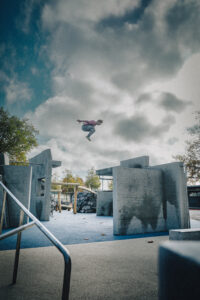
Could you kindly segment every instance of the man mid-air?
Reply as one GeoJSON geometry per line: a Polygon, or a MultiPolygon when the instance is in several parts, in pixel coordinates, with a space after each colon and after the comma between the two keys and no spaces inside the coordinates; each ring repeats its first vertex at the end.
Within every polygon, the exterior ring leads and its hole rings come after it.
{"type": "Polygon", "coordinates": [[[88,135],[85,137],[90,141],[91,141],[90,136],[91,138],[92,133],[93,135],[95,131],[95,127],[96,125],[100,125],[104,122],[101,120],[96,120],[98,121],[90,120],[92,121],[84,120],[78,120],[76,121],[80,123],[83,122],[82,129],[83,131],[88,132],[88,135]]]}

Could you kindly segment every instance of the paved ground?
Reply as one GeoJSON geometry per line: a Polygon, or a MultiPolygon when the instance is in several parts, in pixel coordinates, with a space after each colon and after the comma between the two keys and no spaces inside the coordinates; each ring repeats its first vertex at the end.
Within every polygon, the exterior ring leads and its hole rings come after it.
{"type": "MultiPolygon", "coordinates": [[[[165,240],[169,240],[167,236],[161,237],[145,238],[116,241],[71,245],[67,246],[71,254],[72,260],[72,270],[70,300],[158,300],[158,284],[157,255],[159,243],[165,240]]],[[[42,247],[31,249],[21,249],[20,256],[19,270],[17,284],[13,286],[11,284],[14,254],[14,250],[0,251],[0,300],[54,300],[61,299],[63,264],[63,260],[61,254],[57,251],[55,247],[42,247]]]]}
{"type": "MultiPolygon", "coordinates": [[[[94,214],[79,214],[75,215],[65,212],[61,214],[56,213],[50,222],[44,222],[47,227],[60,239],[64,238],[72,258],[72,270],[70,300],[158,300],[158,267],[157,263],[159,243],[168,239],[168,235],[162,236],[149,236],[137,238],[140,235],[130,236],[125,240],[112,240],[115,239],[121,239],[126,237],[114,237],[112,234],[112,217],[98,217],[94,214]],[[98,243],[93,241],[98,240],[98,243]]],[[[35,230],[30,229],[23,233],[23,245],[30,246],[35,238],[44,247],[25,249],[21,249],[17,284],[13,286],[11,285],[14,256],[15,251],[11,250],[4,251],[0,251],[0,300],[54,300],[61,299],[63,268],[63,260],[62,256],[55,247],[45,247],[39,232],[35,230]]],[[[200,227],[200,211],[190,211],[191,221],[192,227],[200,227]]],[[[15,246],[15,242],[11,241],[7,246],[15,246]]]]}
{"type": "MultiPolygon", "coordinates": [[[[42,222],[63,244],[67,245],[71,244],[75,244],[97,242],[109,241],[127,239],[144,237],[153,236],[165,235],[169,233],[164,233],[140,234],[128,236],[113,236],[113,217],[104,217],[89,213],[87,214],[79,214],[74,215],[72,211],[70,212],[65,210],[61,213],[55,211],[49,222],[42,222]]],[[[46,237],[40,232],[36,226],[35,226],[22,232],[21,248],[30,248],[39,247],[50,246],[52,245],[46,237]]],[[[17,235],[14,235],[0,242],[0,250],[16,249],[16,241],[17,235]]]]}

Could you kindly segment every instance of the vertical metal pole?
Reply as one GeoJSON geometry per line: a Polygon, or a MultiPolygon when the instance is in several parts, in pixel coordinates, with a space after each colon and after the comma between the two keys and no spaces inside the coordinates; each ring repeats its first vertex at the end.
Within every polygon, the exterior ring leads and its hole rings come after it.
{"type": "Polygon", "coordinates": [[[65,261],[64,274],[63,285],[62,296],[62,300],[67,300],[69,299],[70,283],[71,267],[71,258],[68,264],[65,261]]]}
{"type": "MultiPolygon", "coordinates": [[[[31,194],[32,180],[32,165],[30,168],[30,175],[29,186],[28,201],[28,206],[27,208],[30,212],[31,198],[31,194]]],[[[27,223],[29,223],[29,216],[26,216],[27,220],[27,223]]]]}
{"type": "Polygon", "coordinates": [[[75,186],[74,191],[74,204],[73,213],[76,214],[77,212],[77,196],[78,188],[79,187],[75,186]]]}
{"type": "Polygon", "coordinates": [[[58,201],[59,213],[61,213],[61,193],[59,190],[58,195],[58,201]]]}
{"type": "MultiPolygon", "coordinates": [[[[13,276],[13,282],[11,283],[15,284],[16,283],[17,275],[18,268],[19,258],[20,251],[21,237],[22,232],[19,232],[17,238],[16,248],[15,259],[14,267],[13,276]]],[[[22,209],[20,212],[20,217],[19,226],[21,226],[23,222],[24,218],[24,212],[22,209]]]]}
{"type": "Polygon", "coordinates": [[[6,192],[4,189],[3,194],[3,198],[2,211],[1,215],[0,230],[0,235],[2,233],[3,223],[5,210],[6,196],[6,192]]]}

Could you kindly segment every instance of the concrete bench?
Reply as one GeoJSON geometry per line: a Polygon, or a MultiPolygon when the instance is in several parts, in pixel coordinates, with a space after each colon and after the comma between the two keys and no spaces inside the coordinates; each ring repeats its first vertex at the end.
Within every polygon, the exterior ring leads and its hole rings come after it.
{"type": "Polygon", "coordinates": [[[200,242],[200,228],[193,228],[191,229],[174,229],[169,231],[169,240],[199,240],[200,242]]]}

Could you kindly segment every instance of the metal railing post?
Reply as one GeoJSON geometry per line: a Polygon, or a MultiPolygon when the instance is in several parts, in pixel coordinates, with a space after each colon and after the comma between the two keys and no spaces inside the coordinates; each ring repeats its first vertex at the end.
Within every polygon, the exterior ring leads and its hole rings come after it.
{"type": "MultiPolygon", "coordinates": [[[[13,282],[11,283],[15,284],[16,283],[17,275],[19,260],[20,248],[21,242],[21,238],[22,232],[20,232],[22,231],[18,232],[17,239],[16,247],[15,260],[13,274],[13,282]]],[[[20,217],[19,226],[21,226],[23,222],[24,218],[24,211],[22,210],[20,210],[20,217]]]]}
{"type": "Polygon", "coordinates": [[[58,203],[59,213],[61,213],[61,192],[58,192],[58,203]]]}
{"type": "Polygon", "coordinates": [[[65,260],[64,263],[64,272],[63,285],[62,296],[62,300],[68,300],[69,298],[70,284],[71,268],[71,259],[69,259],[68,264],[67,264],[65,260]]]}
{"type": "Polygon", "coordinates": [[[5,210],[6,196],[6,192],[4,189],[3,194],[3,199],[2,210],[1,215],[0,230],[0,235],[2,232],[3,226],[4,216],[5,210]]]}
{"type": "MultiPolygon", "coordinates": [[[[31,198],[31,194],[32,180],[32,165],[30,168],[30,174],[29,185],[28,200],[28,207],[27,207],[30,212],[30,206],[31,198]]],[[[27,223],[29,223],[29,216],[27,216],[26,219],[27,223]]]]}
{"type": "Polygon", "coordinates": [[[74,202],[73,213],[76,214],[77,212],[77,199],[78,189],[76,185],[74,188],[74,202]]]}

